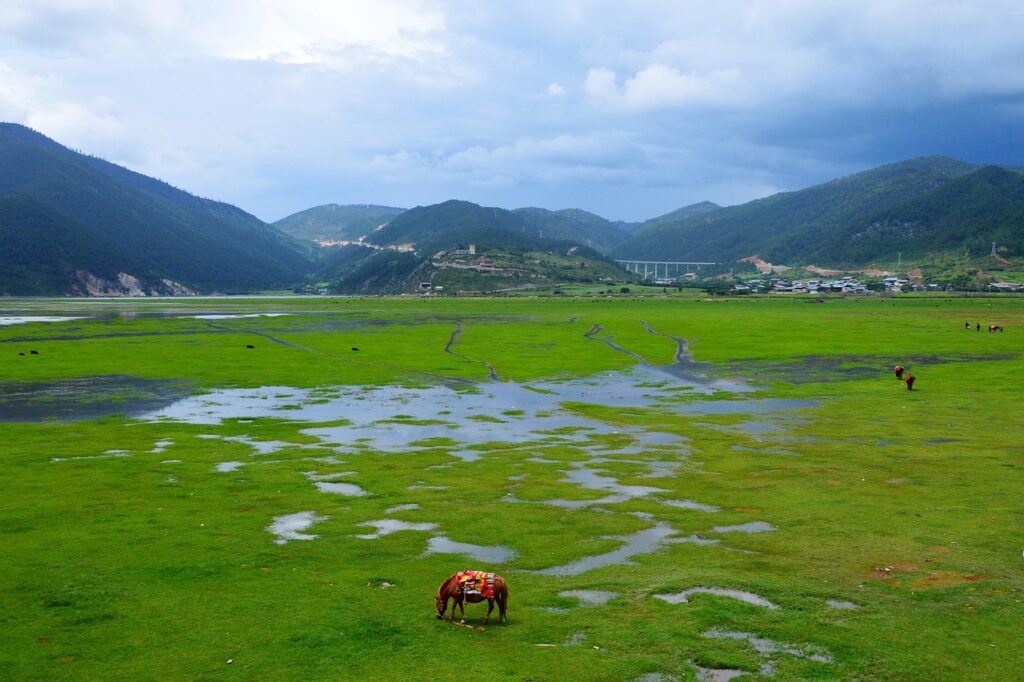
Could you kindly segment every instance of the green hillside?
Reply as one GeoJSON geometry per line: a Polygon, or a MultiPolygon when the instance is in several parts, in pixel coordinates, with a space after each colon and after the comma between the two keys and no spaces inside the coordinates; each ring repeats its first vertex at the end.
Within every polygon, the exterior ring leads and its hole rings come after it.
{"type": "MultiPolygon", "coordinates": [[[[33,270],[50,273],[41,288],[18,284],[18,290],[27,293],[53,293],[54,273],[84,271],[98,276],[115,265],[134,268],[129,273],[147,285],[163,290],[162,278],[173,280],[199,291],[244,291],[288,285],[302,279],[309,266],[306,249],[291,238],[234,206],[194,196],[167,184],[99,159],[76,153],[23,126],[5,123],[0,124],[0,193],[19,195],[35,203],[35,209],[10,207],[2,232],[26,231],[51,241],[59,234],[76,235],[71,244],[60,248],[61,257],[53,261],[54,248],[42,248],[37,252],[20,248],[17,264],[11,251],[0,252],[0,271],[33,270]],[[48,216],[41,224],[30,220],[33,209],[48,216]],[[103,245],[116,245],[107,258],[103,245]]],[[[72,293],[78,284],[71,278],[59,290],[72,293]]],[[[17,238],[24,244],[24,233],[17,238]]]]}
{"type": "Polygon", "coordinates": [[[610,221],[592,213],[578,209],[566,209],[555,211],[539,208],[522,208],[512,211],[515,215],[523,219],[528,226],[536,230],[536,234],[547,238],[573,241],[605,253],[628,239],[630,234],[610,221]]]}
{"type": "Polygon", "coordinates": [[[990,166],[956,179],[920,197],[878,214],[871,219],[852,225],[824,246],[820,254],[844,250],[853,261],[866,261],[893,249],[901,251],[907,256],[918,258],[949,251],[972,252],[979,255],[989,253],[992,241],[996,242],[1001,254],[1010,258],[1024,256],[1024,176],[998,167],[990,166]]]}
{"type": "Polygon", "coordinates": [[[379,226],[390,221],[405,210],[400,208],[372,205],[349,205],[327,204],[307,209],[283,218],[273,224],[276,228],[296,239],[312,241],[331,241],[354,240],[371,233],[379,226]]]}
{"type": "Polygon", "coordinates": [[[534,230],[529,228],[524,220],[512,212],[503,209],[484,207],[466,201],[450,200],[435,205],[415,207],[394,218],[389,224],[374,233],[368,241],[382,246],[412,244],[420,254],[429,254],[435,251],[451,248],[461,243],[477,242],[489,244],[510,244],[525,245],[532,244],[537,238],[534,230]]]}
{"type": "Polygon", "coordinates": [[[956,179],[975,171],[975,167],[960,161],[944,157],[927,157],[884,166],[803,190],[778,194],[745,204],[648,227],[614,250],[614,255],[625,258],[727,261],[757,254],[768,261],[782,263],[812,259],[823,260],[818,265],[868,261],[883,254],[866,251],[847,252],[845,237],[852,226],[868,224],[877,216],[920,198],[956,179]]]}
{"type": "Polygon", "coordinates": [[[418,291],[422,281],[432,281],[447,292],[470,291],[490,291],[527,285],[578,281],[587,282],[626,276],[615,265],[596,250],[569,239],[558,239],[558,229],[554,238],[542,237],[533,219],[547,222],[549,213],[565,227],[575,220],[595,224],[603,218],[586,218],[583,211],[543,212],[538,209],[515,211],[480,206],[469,202],[453,200],[434,205],[413,208],[397,216],[384,227],[374,232],[367,240],[382,250],[374,252],[367,247],[324,248],[319,278],[340,293],[386,293],[418,291]],[[473,244],[475,254],[459,253],[459,249],[473,244]]]}
{"type": "Polygon", "coordinates": [[[24,195],[9,193],[0,196],[0,295],[59,295],[67,292],[69,282],[75,280],[78,263],[89,263],[92,272],[100,278],[115,279],[120,271],[145,274],[145,267],[124,254],[117,246],[87,226],[65,218],[51,209],[24,195]]]}
{"type": "Polygon", "coordinates": [[[680,208],[663,215],[644,221],[638,225],[634,232],[652,227],[658,225],[673,223],[693,217],[705,215],[720,210],[721,206],[709,201],[704,201],[680,208]]]}

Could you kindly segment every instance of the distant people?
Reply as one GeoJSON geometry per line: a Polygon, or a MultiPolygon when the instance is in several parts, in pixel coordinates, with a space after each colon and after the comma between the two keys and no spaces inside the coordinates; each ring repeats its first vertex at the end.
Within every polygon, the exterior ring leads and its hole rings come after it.
{"type": "Polygon", "coordinates": [[[977,323],[976,327],[976,331],[980,331],[981,325],[980,327],[980,323],[977,323]]]}
{"type": "Polygon", "coordinates": [[[912,390],[914,382],[916,381],[916,377],[911,373],[906,376],[904,380],[907,386],[908,390],[912,390]]]}
{"type": "Polygon", "coordinates": [[[896,365],[893,370],[895,375],[898,380],[902,380],[905,369],[902,365],[896,365]]]}
{"type": "Polygon", "coordinates": [[[969,330],[971,326],[969,321],[967,322],[965,322],[965,329],[968,330],[969,330]]]}

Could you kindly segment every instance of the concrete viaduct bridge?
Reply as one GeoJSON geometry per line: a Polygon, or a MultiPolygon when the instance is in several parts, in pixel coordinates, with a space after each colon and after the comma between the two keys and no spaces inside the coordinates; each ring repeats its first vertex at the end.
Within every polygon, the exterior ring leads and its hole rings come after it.
{"type": "Polygon", "coordinates": [[[638,274],[642,273],[645,279],[652,275],[655,279],[659,278],[659,273],[666,278],[670,277],[673,271],[676,277],[682,274],[691,272],[695,269],[705,266],[715,265],[716,263],[708,262],[651,261],[636,260],[615,260],[618,264],[628,271],[638,274]]]}

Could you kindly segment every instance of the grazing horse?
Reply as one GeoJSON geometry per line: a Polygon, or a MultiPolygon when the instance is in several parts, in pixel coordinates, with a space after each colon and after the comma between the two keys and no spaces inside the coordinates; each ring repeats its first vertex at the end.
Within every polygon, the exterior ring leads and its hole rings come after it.
{"type": "Polygon", "coordinates": [[[485,597],[481,593],[473,592],[464,595],[463,587],[457,581],[458,574],[454,574],[444,581],[439,588],[436,599],[437,619],[444,619],[449,599],[453,600],[451,614],[451,618],[454,619],[456,606],[460,609],[462,616],[462,623],[466,622],[464,607],[464,602],[477,603],[486,600],[488,604],[488,611],[482,623],[487,623],[497,601],[501,623],[505,622],[508,599],[508,587],[502,576],[494,575],[494,588],[492,597],[485,597]]]}

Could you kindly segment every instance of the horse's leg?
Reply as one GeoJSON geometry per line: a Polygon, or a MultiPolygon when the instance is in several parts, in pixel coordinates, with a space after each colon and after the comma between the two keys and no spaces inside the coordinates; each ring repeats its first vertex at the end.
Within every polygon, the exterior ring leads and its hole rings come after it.
{"type": "Polygon", "coordinates": [[[498,602],[500,619],[502,623],[506,623],[506,614],[508,595],[507,587],[498,593],[498,602]]]}
{"type": "Polygon", "coordinates": [[[493,610],[494,606],[495,598],[488,598],[488,610],[484,620],[482,624],[487,624],[490,616],[493,610]]]}
{"type": "Polygon", "coordinates": [[[458,600],[457,598],[453,596],[452,599],[451,620],[454,620],[455,616],[456,608],[458,604],[458,600]]]}
{"type": "MultiPolygon", "coordinates": [[[[464,624],[466,623],[466,618],[464,608],[465,599],[463,598],[458,601],[459,606],[461,615],[461,623],[464,624]]],[[[454,610],[453,613],[454,616],[454,610]]]]}

